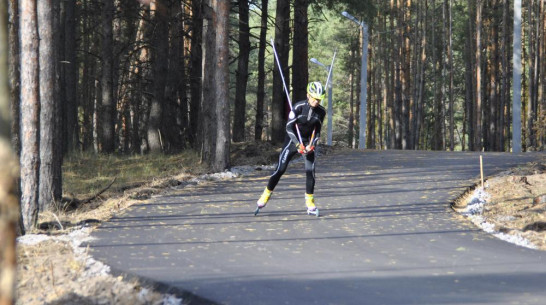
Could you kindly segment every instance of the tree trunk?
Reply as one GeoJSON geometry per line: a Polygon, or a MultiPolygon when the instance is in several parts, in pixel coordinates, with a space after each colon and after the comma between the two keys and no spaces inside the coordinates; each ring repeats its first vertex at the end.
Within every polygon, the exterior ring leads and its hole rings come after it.
{"type": "Polygon", "coordinates": [[[545,52],[541,45],[544,40],[544,35],[542,32],[544,25],[544,1],[530,1],[532,2],[528,5],[532,7],[532,16],[529,17],[530,21],[528,22],[533,25],[530,30],[532,37],[530,45],[532,52],[530,55],[531,59],[530,72],[529,70],[531,80],[530,87],[530,100],[532,119],[533,120],[532,124],[531,139],[530,144],[536,151],[540,146],[539,141],[540,133],[543,133],[544,128],[541,128],[541,118],[539,114],[542,94],[541,87],[545,77],[541,72],[541,66],[543,61],[545,52]]]}
{"type": "Polygon", "coordinates": [[[39,207],[38,187],[39,185],[39,126],[39,87],[38,32],[36,0],[22,0],[19,2],[20,32],[21,60],[21,65],[20,69],[21,73],[21,156],[20,160],[21,168],[21,206],[24,228],[26,232],[34,228],[37,222],[39,207]]]}
{"type": "Polygon", "coordinates": [[[296,0],[294,3],[294,24],[293,47],[292,58],[293,56],[292,73],[292,81],[293,93],[292,91],[293,102],[295,102],[306,99],[306,89],[308,82],[308,69],[309,71],[308,62],[309,62],[308,49],[309,44],[308,41],[308,12],[309,0],[296,0]]]}
{"type": "Polygon", "coordinates": [[[411,88],[410,84],[411,66],[411,54],[410,39],[411,31],[410,22],[411,0],[405,0],[402,9],[402,13],[403,33],[401,39],[402,48],[401,65],[402,70],[401,73],[401,92],[402,114],[402,120],[401,118],[402,126],[401,130],[402,140],[402,149],[412,149],[410,142],[409,144],[410,132],[410,108],[411,88]]]}
{"type": "Polygon", "coordinates": [[[187,66],[188,58],[188,51],[191,47],[190,41],[186,36],[190,33],[188,18],[188,11],[190,10],[186,3],[180,3],[181,16],[178,17],[180,25],[179,36],[180,34],[179,49],[178,51],[180,58],[178,66],[180,77],[176,82],[180,108],[178,122],[181,134],[181,149],[184,149],[189,144],[188,140],[189,124],[189,96],[188,98],[189,78],[187,66]]]}
{"type": "Polygon", "coordinates": [[[239,37],[238,41],[239,45],[239,51],[238,64],[236,74],[236,89],[234,106],[233,141],[236,142],[241,142],[245,140],[246,105],[246,92],[249,72],[248,71],[248,66],[250,50],[249,10],[249,5],[248,0],[239,0],[239,37]]]}
{"type": "Polygon", "coordinates": [[[509,129],[505,126],[509,119],[507,121],[507,113],[506,108],[509,103],[509,82],[508,77],[510,70],[508,59],[508,50],[507,46],[509,42],[508,19],[509,11],[508,0],[503,0],[503,13],[501,46],[501,78],[500,101],[499,109],[500,108],[498,127],[499,133],[498,135],[499,139],[499,151],[505,151],[505,138],[509,133],[509,129]]]}
{"type": "MultiPolygon", "coordinates": [[[[388,61],[387,56],[382,56],[380,67],[380,74],[381,78],[379,83],[381,94],[382,111],[380,119],[381,122],[379,127],[380,141],[381,145],[380,149],[388,149],[389,132],[388,123],[389,118],[388,111],[388,97],[387,99],[388,91],[388,73],[387,69],[388,65],[388,61]]],[[[379,42],[379,46],[378,54],[386,54],[388,49],[388,44],[387,39],[383,38],[379,42]]],[[[386,31],[386,17],[382,15],[379,29],[382,33],[386,31]]]]}
{"type": "Polygon", "coordinates": [[[63,4],[65,7],[65,24],[64,29],[65,33],[64,50],[65,58],[62,65],[62,69],[65,81],[63,85],[65,94],[62,98],[62,102],[64,106],[63,118],[64,124],[63,131],[64,147],[64,151],[71,151],[77,148],[79,140],[78,126],[77,109],[77,103],[78,69],[77,54],[76,56],[77,46],[77,40],[76,36],[77,28],[79,24],[76,20],[76,6],[75,1],[64,1],[63,4]]]}
{"type": "Polygon", "coordinates": [[[489,125],[488,135],[489,151],[497,151],[498,147],[497,128],[498,128],[497,121],[498,114],[500,110],[498,106],[499,104],[498,87],[499,81],[498,77],[499,73],[498,67],[500,67],[499,56],[499,39],[498,28],[500,28],[500,22],[498,22],[498,4],[497,0],[491,1],[492,5],[492,10],[491,8],[492,15],[490,35],[492,36],[490,40],[489,69],[489,89],[488,87],[489,95],[489,114],[490,116],[488,125],[489,125]]]}
{"type": "Polygon", "coordinates": [[[153,19],[155,23],[153,38],[153,63],[153,85],[154,87],[147,134],[148,136],[148,143],[150,152],[155,153],[161,152],[164,148],[161,127],[161,123],[164,115],[163,110],[165,106],[165,92],[168,69],[168,25],[166,0],[156,0],[155,11],[153,19]]]}
{"type": "Polygon", "coordinates": [[[264,110],[265,88],[265,51],[267,43],[266,38],[267,34],[268,8],[268,0],[262,0],[261,26],[260,31],[259,41],[258,60],[258,79],[257,96],[255,132],[255,140],[261,140],[263,131],[264,123],[264,110]]]}
{"type": "Polygon", "coordinates": [[[413,42],[413,46],[411,63],[414,76],[411,79],[412,86],[410,96],[411,96],[410,113],[411,115],[409,123],[410,135],[408,139],[409,147],[414,150],[417,149],[418,141],[417,128],[418,106],[419,97],[418,96],[420,80],[420,68],[421,66],[420,57],[422,34],[421,27],[423,23],[424,19],[423,15],[424,11],[423,7],[422,0],[416,1],[416,7],[417,15],[413,22],[414,26],[414,32],[412,40],[413,42]]]}
{"type": "Polygon", "coordinates": [[[164,130],[165,137],[165,141],[170,151],[177,151],[183,148],[184,144],[182,125],[185,123],[181,122],[186,119],[182,117],[182,103],[186,103],[185,94],[184,83],[185,77],[183,51],[183,42],[184,30],[182,22],[182,12],[180,4],[174,4],[169,10],[169,19],[171,23],[169,27],[170,41],[168,52],[169,56],[168,67],[168,77],[166,81],[165,108],[162,130],[164,130]]]}
{"type": "Polygon", "coordinates": [[[56,49],[54,36],[52,0],[40,0],[37,5],[38,34],[40,38],[39,45],[39,85],[40,97],[39,122],[40,126],[39,135],[40,170],[39,175],[39,211],[47,211],[53,203],[61,199],[62,191],[62,186],[59,167],[61,166],[59,161],[55,138],[58,134],[56,121],[57,113],[56,76],[55,65],[57,61],[55,55],[56,49]]]}
{"type": "Polygon", "coordinates": [[[539,149],[543,151],[546,150],[546,80],[544,79],[546,74],[546,16],[545,4],[542,0],[539,7],[539,24],[542,25],[539,30],[539,37],[538,41],[542,41],[539,45],[539,50],[536,52],[541,55],[538,57],[539,63],[539,73],[543,77],[539,79],[538,95],[537,97],[539,104],[539,123],[540,125],[538,129],[540,132],[538,136],[538,142],[539,149]]]}
{"type": "Polygon", "coordinates": [[[60,201],[62,197],[62,167],[64,155],[63,150],[63,134],[62,130],[64,122],[63,117],[63,109],[61,99],[61,87],[60,78],[61,64],[59,60],[64,52],[61,52],[61,38],[65,39],[62,33],[63,26],[61,23],[61,6],[59,0],[52,0],[53,22],[53,45],[54,55],[53,64],[54,70],[52,76],[54,80],[54,124],[55,133],[53,136],[53,179],[54,191],[53,196],[56,201],[60,201]]]}
{"type": "MultiPolygon", "coordinates": [[[[393,112],[395,136],[395,149],[403,149],[402,142],[403,133],[402,110],[403,99],[402,86],[402,66],[401,59],[402,61],[403,37],[403,27],[396,28],[396,37],[393,41],[393,59],[395,71],[394,74],[394,82],[393,87],[394,93],[393,112]]],[[[401,20],[401,4],[397,2],[395,7],[392,9],[394,18],[401,20]]],[[[391,26],[394,30],[394,25],[391,20],[391,26]]]]}
{"type": "Polygon", "coordinates": [[[528,70],[528,78],[529,82],[528,87],[528,100],[526,117],[527,115],[526,126],[526,146],[528,150],[536,146],[535,135],[536,105],[536,76],[535,72],[537,71],[536,60],[535,56],[536,56],[535,46],[536,42],[536,34],[532,25],[536,22],[533,17],[533,11],[535,4],[535,0],[528,0],[527,3],[528,19],[527,24],[528,50],[528,58],[527,62],[528,70]]]}
{"type": "Polygon", "coordinates": [[[454,110],[454,97],[453,93],[454,83],[454,69],[453,54],[453,50],[452,41],[453,43],[452,18],[452,1],[448,0],[448,3],[446,3],[448,11],[448,18],[447,16],[448,24],[448,36],[447,34],[448,47],[447,52],[449,72],[448,88],[449,100],[449,124],[450,128],[449,133],[449,141],[450,145],[449,147],[450,151],[454,151],[455,145],[455,130],[456,128],[454,118],[455,111],[454,110]]]}
{"type": "Polygon", "coordinates": [[[473,27],[472,16],[472,0],[468,0],[469,16],[467,26],[467,31],[465,49],[465,106],[466,120],[465,124],[468,128],[468,148],[471,152],[475,150],[475,123],[474,125],[475,117],[474,103],[475,91],[475,74],[473,73],[474,61],[473,27]]]}
{"type": "Polygon", "coordinates": [[[369,84],[367,91],[366,116],[365,143],[365,147],[371,149],[376,149],[375,145],[376,137],[376,112],[375,114],[376,109],[377,99],[374,95],[375,95],[375,85],[374,87],[375,79],[374,75],[376,72],[376,66],[373,59],[374,57],[374,50],[373,46],[375,45],[374,37],[369,35],[368,34],[368,39],[369,45],[367,55],[369,59],[367,62],[367,66],[366,85],[369,84]]]}
{"type": "Polygon", "coordinates": [[[395,34],[394,29],[394,17],[395,13],[394,4],[392,0],[391,0],[390,7],[391,16],[389,24],[390,31],[394,31],[391,37],[391,53],[388,59],[388,68],[389,74],[387,78],[388,79],[387,86],[387,101],[389,112],[389,126],[390,134],[389,149],[395,149],[399,148],[398,145],[399,134],[398,129],[399,124],[398,119],[398,113],[396,103],[396,84],[398,73],[397,74],[396,58],[398,58],[396,53],[397,51],[395,34]]]}
{"type": "MultiPolygon", "coordinates": [[[[354,120],[355,131],[354,148],[357,148],[361,146],[359,140],[360,142],[360,129],[366,127],[360,125],[361,120],[360,119],[360,115],[361,113],[360,108],[362,105],[362,100],[358,98],[355,102],[355,122],[354,120]]],[[[357,45],[362,46],[363,44],[364,34],[362,29],[359,29],[359,32],[357,40],[357,45]]],[[[359,51],[355,52],[356,57],[355,61],[358,61],[358,58],[362,58],[363,52],[362,47],[355,47],[355,49],[359,51]]],[[[355,94],[360,93],[362,89],[361,90],[361,85],[362,81],[355,81],[355,94]]],[[[361,70],[363,66],[359,65],[355,67],[355,72],[358,72],[358,75],[362,75],[361,70]]],[[[357,95],[359,98],[360,94],[357,95]]]]}
{"type": "Polygon", "coordinates": [[[140,26],[144,17],[140,19],[140,13],[145,14],[148,10],[140,10],[140,4],[136,1],[127,1],[119,3],[119,8],[120,16],[115,19],[114,28],[114,40],[119,46],[115,48],[118,60],[115,65],[117,68],[114,78],[115,82],[115,94],[118,105],[118,114],[116,130],[118,136],[119,142],[117,146],[121,152],[125,153],[138,152],[137,145],[132,145],[135,141],[133,138],[134,132],[133,127],[134,125],[133,120],[134,114],[132,111],[134,104],[141,102],[140,95],[136,92],[139,88],[135,71],[138,71],[139,64],[138,60],[139,49],[138,47],[141,43],[141,37],[140,26]]]}
{"type": "MultiPolygon", "coordinates": [[[[290,88],[288,61],[290,47],[289,42],[290,6],[290,1],[286,0],[278,0],[277,3],[275,25],[275,45],[287,88],[290,88]]],[[[273,84],[273,96],[271,108],[272,116],[271,122],[272,134],[272,139],[273,143],[279,144],[283,143],[286,132],[285,127],[287,116],[288,102],[286,98],[280,73],[277,63],[274,63],[273,84]]]]}
{"type": "Polygon", "coordinates": [[[113,153],[115,149],[115,119],[116,105],[113,94],[113,69],[114,65],[113,42],[113,26],[114,0],[103,0],[102,19],[102,42],[101,46],[102,54],[102,74],[101,74],[102,102],[99,113],[101,134],[100,133],[101,151],[107,153],[113,153]]]}
{"type": "Polygon", "coordinates": [[[213,0],[216,20],[214,25],[216,34],[216,48],[215,52],[217,57],[216,66],[214,72],[215,97],[214,102],[217,122],[217,126],[215,150],[214,161],[212,165],[213,170],[219,172],[229,168],[230,164],[230,121],[229,98],[229,20],[230,2],[221,0],[213,0]]]}
{"type": "Polygon", "coordinates": [[[216,53],[216,30],[214,22],[214,8],[212,5],[212,0],[207,0],[203,2],[203,56],[202,101],[199,113],[200,118],[199,122],[200,126],[199,131],[201,135],[201,161],[210,165],[214,163],[217,125],[216,110],[215,104],[216,100],[215,83],[215,72],[217,60],[216,53]]]}
{"type": "MultiPolygon", "coordinates": [[[[438,54],[438,51],[443,49],[438,45],[442,45],[443,39],[437,40],[437,37],[443,37],[438,35],[434,24],[437,22],[433,22],[432,29],[432,62],[433,68],[432,72],[435,77],[433,93],[434,97],[432,104],[433,121],[432,124],[432,137],[431,148],[434,150],[441,150],[443,145],[442,123],[444,119],[442,114],[443,102],[443,94],[442,90],[443,86],[441,71],[442,73],[441,67],[443,66],[441,58],[442,58],[442,54],[438,54]]],[[[434,11],[436,5],[435,1],[432,1],[434,11]]],[[[432,15],[436,18],[436,14],[432,15]]]]}
{"type": "Polygon", "coordinates": [[[146,20],[150,20],[150,9],[144,9],[143,15],[138,24],[135,35],[136,39],[136,44],[135,48],[137,51],[130,65],[136,88],[129,94],[130,102],[131,130],[130,134],[131,142],[130,144],[132,152],[141,153],[147,149],[146,133],[145,127],[147,108],[149,98],[147,94],[143,94],[146,90],[144,82],[144,79],[148,78],[149,70],[145,68],[145,63],[149,62],[150,53],[147,46],[143,43],[151,37],[149,24],[146,20]]]}
{"type": "MultiPolygon", "coordinates": [[[[369,99],[367,103],[366,135],[366,142],[365,147],[371,149],[376,149],[376,117],[377,105],[378,97],[375,96],[375,92],[377,87],[375,74],[378,72],[376,71],[377,65],[372,65],[374,61],[375,52],[373,46],[368,51],[368,59],[369,57],[367,72],[367,84],[370,83],[369,89],[367,95],[369,99]]],[[[374,37],[372,35],[368,43],[372,46],[375,45],[374,37]]]]}
{"type": "Polygon", "coordinates": [[[428,4],[427,0],[424,0],[424,6],[425,12],[422,18],[423,19],[421,27],[420,40],[420,47],[419,45],[420,53],[418,63],[418,73],[415,91],[417,92],[415,97],[416,107],[414,135],[414,141],[415,149],[421,149],[420,144],[420,137],[424,120],[424,103],[425,81],[425,71],[427,56],[426,50],[427,42],[427,28],[428,24],[427,20],[428,16],[428,4]]]}
{"type": "Polygon", "coordinates": [[[202,73],[203,49],[202,51],[203,37],[203,0],[191,0],[192,10],[192,16],[191,20],[192,24],[191,47],[190,54],[190,96],[191,96],[189,109],[190,113],[189,117],[190,121],[189,143],[195,148],[201,147],[202,137],[198,137],[201,131],[199,127],[204,118],[200,116],[201,114],[200,107],[202,99],[202,88],[203,84],[202,73]]]}
{"type": "MultiPolygon", "coordinates": [[[[82,151],[89,151],[93,145],[93,140],[92,133],[93,129],[92,122],[93,111],[92,102],[92,89],[94,85],[92,65],[93,61],[90,59],[92,51],[91,43],[93,38],[86,34],[90,27],[88,18],[84,15],[82,15],[81,27],[82,39],[81,47],[83,51],[82,58],[82,75],[80,101],[83,112],[82,119],[82,151]]],[[[82,1],[82,11],[85,11],[88,5],[86,1],[82,1]]]]}
{"type": "Polygon", "coordinates": [[[482,60],[481,51],[482,45],[481,41],[482,27],[482,14],[483,0],[476,0],[476,11],[475,20],[476,32],[475,30],[476,47],[474,51],[475,65],[475,86],[476,90],[475,95],[475,105],[474,109],[475,119],[474,125],[475,137],[474,141],[476,150],[482,150],[482,141],[483,137],[482,126],[482,110],[482,60]]]}
{"type": "Polygon", "coordinates": [[[441,35],[439,35],[442,45],[439,58],[441,58],[441,101],[439,105],[439,113],[441,118],[440,122],[441,130],[441,143],[440,150],[445,150],[446,146],[447,137],[446,114],[447,113],[446,108],[448,104],[447,95],[447,78],[448,69],[447,48],[448,50],[447,42],[447,12],[446,1],[444,0],[441,5],[442,5],[442,28],[441,35]]]}

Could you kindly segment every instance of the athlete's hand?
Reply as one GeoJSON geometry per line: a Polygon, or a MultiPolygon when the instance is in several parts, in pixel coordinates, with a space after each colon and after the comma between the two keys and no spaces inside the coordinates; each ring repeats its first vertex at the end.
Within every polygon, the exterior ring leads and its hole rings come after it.
{"type": "Polygon", "coordinates": [[[299,143],[298,145],[297,143],[297,149],[300,154],[305,154],[306,152],[306,148],[303,144],[299,143]]]}
{"type": "Polygon", "coordinates": [[[307,153],[313,152],[315,150],[315,146],[311,145],[308,145],[306,148],[307,153]]]}

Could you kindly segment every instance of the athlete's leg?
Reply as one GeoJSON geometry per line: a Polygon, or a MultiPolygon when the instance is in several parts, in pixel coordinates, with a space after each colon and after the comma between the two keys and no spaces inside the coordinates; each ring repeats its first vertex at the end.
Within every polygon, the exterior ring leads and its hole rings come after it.
{"type": "Polygon", "coordinates": [[[305,160],[306,182],[306,193],[309,194],[313,194],[314,192],[315,180],[315,153],[313,152],[306,155],[305,160]]]}
{"type": "Polygon", "coordinates": [[[280,154],[278,164],[276,170],[270,178],[266,187],[257,202],[257,208],[255,212],[255,216],[261,208],[265,207],[270,198],[272,192],[278,183],[281,177],[287,169],[288,164],[293,156],[298,152],[295,146],[291,141],[289,137],[286,137],[286,139],[280,154]]]}
{"type": "Polygon", "coordinates": [[[305,202],[307,209],[308,214],[313,214],[318,216],[318,211],[315,204],[314,197],[315,173],[315,156],[314,152],[306,155],[305,160],[306,182],[306,187],[305,202]]]}
{"type": "Polygon", "coordinates": [[[290,138],[286,138],[283,148],[279,156],[279,159],[277,167],[275,171],[271,176],[268,183],[267,188],[271,191],[273,191],[282,176],[285,172],[291,159],[297,152],[295,145],[291,142],[290,138]]]}

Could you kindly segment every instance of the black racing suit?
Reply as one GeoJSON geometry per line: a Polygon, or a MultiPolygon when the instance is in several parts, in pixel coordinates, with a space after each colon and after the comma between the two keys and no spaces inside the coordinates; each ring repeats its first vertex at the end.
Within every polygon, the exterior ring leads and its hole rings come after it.
{"type": "MultiPolygon", "coordinates": [[[[297,152],[297,146],[300,142],[296,125],[299,130],[303,142],[302,144],[306,146],[310,144],[316,147],[317,143],[319,139],[322,125],[326,112],[324,108],[320,105],[314,108],[310,106],[306,99],[293,105],[293,114],[290,114],[286,127],[287,135],[284,142],[283,148],[279,156],[277,168],[270,178],[267,187],[272,192],[285,172],[290,161],[297,152]],[[315,130],[315,134],[312,143],[309,143],[313,133],[315,130]]],[[[314,194],[315,176],[315,154],[313,150],[304,156],[305,160],[306,180],[306,194],[314,194]]]]}

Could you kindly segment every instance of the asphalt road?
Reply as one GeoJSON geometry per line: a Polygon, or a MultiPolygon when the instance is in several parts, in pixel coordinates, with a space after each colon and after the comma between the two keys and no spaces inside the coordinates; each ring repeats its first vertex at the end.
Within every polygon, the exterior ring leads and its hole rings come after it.
{"type": "MultiPolygon", "coordinates": [[[[115,270],[186,292],[185,301],[194,304],[546,304],[546,253],[513,245],[490,236],[463,219],[450,209],[450,203],[479,179],[479,153],[410,151],[353,151],[320,157],[317,161],[315,198],[322,215],[318,218],[306,215],[304,202],[305,176],[302,162],[292,163],[276,189],[267,207],[257,216],[253,215],[255,204],[271,172],[259,171],[245,177],[187,187],[132,207],[95,230],[92,235],[96,240],[90,244],[93,257],[109,265],[115,270]]],[[[491,174],[531,160],[537,155],[527,154],[484,153],[485,174],[491,174]]]]}

